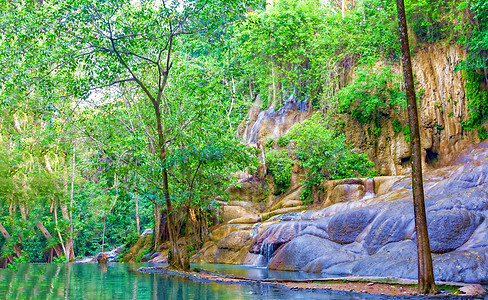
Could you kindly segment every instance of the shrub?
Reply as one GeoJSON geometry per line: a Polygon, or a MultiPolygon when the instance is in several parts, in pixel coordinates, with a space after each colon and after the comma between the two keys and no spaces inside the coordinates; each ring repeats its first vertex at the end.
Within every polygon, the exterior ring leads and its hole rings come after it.
{"type": "Polygon", "coordinates": [[[283,147],[284,147],[288,145],[290,141],[289,138],[283,137],[284,136],[280,137],[277,141],[278,146],[283,147]]]}
{"type": "Polygon", "coordinates": [[[304,201],[310,201],[310,193],[313,187],[318,185],[327,179],[339,179],[360,176],[370,176],[375,175],[371,168],[375,165],[370,161],[365,153],[361,154],[352,150],[352,146],[346,143],[344,135],[326,128],[326,121],[320,114],[316,113],[310,118],[298,124],[294,125],[286,136],[294,140],[295,150],[302,166],[307,169],[307,176],[305,180],[306,190],[302,196],[304,201]]]}
{"type": "Polygon", "coordinates": [[[468,116],[467,120],[462,124],[465,129],[471,130],[480,126],[482,122],[488,118],[488,99],[486,91],[480,88],[480,82],[482,78],[482,75],[476,71],[465,69],[464,72],[464,76],[466,80],[466,96],[468,100],[468,116]]]}
{"type": "Polygon", "coordinates": [[[479,127],[478,130],[479,137],[481,141],[483,141],[487,139],[488,138],[488,134],[485,128],[483,127],[479,127]]]}
{"type": "Polygon", "coordinates": [[[392,123],[394,132],[397,133],[401,132],[402,130],[402,126],[398,119],[394,119],[392,123]]]}
{"type": "Polygon", "coordinates": [[[291,173],[291,169],[293,164],[293,160],[289,157],[287,148],[279,151],[273,150],[267,153],[266,156],[267,167],[269,174],[273,176],[276,185],[275,194],[280,194],[286,191],[290,185],[291,173]]]}
{"type": "Polygon", "coordinates": [[[392,74],[390,67],[384,67],[372,72],[369,68],[359,67],[356,70],[356,77],[354,82],[340,90],[336,95],[338,102],[339,113],[349,113],[358,120],[363,123],[368,123],[379,118],[382,111],[386,108],[406,104],[405,92],[400,91],[400,76],[392,74]]]}

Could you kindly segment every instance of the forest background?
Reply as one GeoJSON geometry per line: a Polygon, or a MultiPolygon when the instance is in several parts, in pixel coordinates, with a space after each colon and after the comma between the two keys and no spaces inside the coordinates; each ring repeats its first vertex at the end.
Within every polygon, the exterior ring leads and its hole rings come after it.
{"type": "MultiPolygon", "coordinates": [[[[275,104],[277,110],[292,93],[316,112],[314,116],[277,141],[282,150],[265,147],[268,170],[281,190],[286,188],[294,156],[309,170],[303,201],[321,181],[371,173],[375,168],[365,155],[354,153],[345,141],[338,114],[349,114],[366,124],[379,124],[384,107],[404,109],[405,97],[401,81],[388,67],[400,57],[395,1],[385,0],[360,0],[356,1],[278,0],[271,6],[261,1],[172,1],[160,2],[92,1],[32,2],[1,0],[0,21],[0,232],[1,257],[7,262],[64,261],[97,253],[125,243],[133,243],[145,228],[154,228],[154,248],[163,240],[196,234],[197,238],[189,241],[176,263],[186,264],[190,254],[197,250],[217,208],[214,199],[227,200],[226,188],[237,184],[236,171],[257,172],[257,149],[245,146],[235,133],[257,95],[261,97],[263,110],[275,104]],[[347,82],[345,74],[349,69],[355,69],[355,79],[347,82]],[[173,232],[165,232],[163,222],[173,223],[173,232]],[[292,139],[297,147],[294,154],[286,148],[292,139]]],[[[477,130],[482,141],[488,136],[481,124],[488,119],[488,102],[485,89],[488,77],[488,3],[482,0],[439,1],[435,0],[408,0],[406,4],[412,50],[432,42],[462,44],[469,54],[457,68],[465,75],[468,112],[463,123],[466,130],[477,130]]],[[[408,136],[409,128],[397,123],[396,129],[408,136]]]]}

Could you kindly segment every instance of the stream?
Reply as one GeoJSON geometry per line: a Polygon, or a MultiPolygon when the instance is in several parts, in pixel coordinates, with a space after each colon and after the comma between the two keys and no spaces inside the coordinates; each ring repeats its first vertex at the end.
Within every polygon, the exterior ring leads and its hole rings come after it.
{"type": "MultiPolygon", "coordinates": [[[[213,283],[192,281],[186,278],[159,274],[146,274],[138,272],[138,268],[151,265],[147,264],[132,264],[110,263],[104,267],[96,264],[19,264],[15,270],[0,269],[0,295],[6,299],[282,299],[362,299],[365,297],[338,292],[308,291],[296,291],[272,285],[257,284],[253,285],[213,283]]],[[[300,272],[269,273],[266,269],[238,266],[206,265],[194,265],[196,267],[228,274],[243,275],[247,277],[272,278],[296,278],[300,272]]]]}

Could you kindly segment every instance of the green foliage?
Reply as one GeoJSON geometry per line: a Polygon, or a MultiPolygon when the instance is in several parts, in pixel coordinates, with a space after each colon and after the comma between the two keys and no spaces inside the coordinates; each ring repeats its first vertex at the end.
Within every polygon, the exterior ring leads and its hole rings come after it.
{"type": "Polygon", "coordinates": [[[270,138],[266,141],[265,146],[265,148],[268,149],[272,149],[272,148],[274,144],[274,139],[270,138]]]}
{"type": "Polygon", "coordinates": [[[472,72],[480,69],[486,69],[488,64],[488,3],[484,0],[473,0],[469,1],[465,0],[464,3],[470,4],[466,9],[469,13],[470,20],[465,22],[466,30],[466,34],[462,42],[468,46],[468,55],[466,59],[459,67],[463,69],[470,69],[472,72]]]}
{"type": "Polygon", "coordinates": [[[410,125],[408,125],[403,128],[402,132],[404,136],[405,141],[408,143],[410,143],[411,139],[411,134],[410,125]]]}
{"type": "Polygon", "coordinates": [[[282,147],[286,147],[289,144],[290,140],[291,139],[284,137],[286,136],[281,136],[283,137],[278,138],[277,142],[278,146],[282,147]]]}
{"type": "Polygon", "coordinates": [[[324,95],[335,92],[336,81],[335,74],[340,69],[350,69],[356,62],[370,63],[381,57],[396,59],[399,53],[396,18],[396,8],[392,2],[380,0],[361,0],[356,9],[348,11],[343,19],[339,10],[315,0],[278,0],[273,7],[269,7],[265,10],[257,10],[248,14],[246,20],[240,23],[236,30],[240,62],[254,88],[260,93],[265,109],[270,105],[267,96],[271,93],[270,89],[275,85],[279,102],[293,93],[300,99],[307,99],[311,105],[318,106],[324,95]]]}
{"type": "Polygon", "coordinates": [[[465,18],[465,13],[468,7],[470,1],[462,0],[406,0],[406,11],[408,22],[418,41],[423,42],[435,42],[445,39],[449,39],[455,41],[462,39],[467,29],[465,24],[467,21],[465,18]]]}
{"type": "Polygon", "coordinates": [[[282,150],[272,150],[266,153],[266,161],[269,174],[273,176],[276,188],[275,190],[275,194],[280,194],[285,192],[288,188],[290,183],[293,160],[289,156],[289,152],[286,148],[282,150]]]}
{"type": "Polygon", "coordinates": [[[483,127],[479,127],[478,129],[478,133],[479,135],[480,141],[483,141],[487,139],[488,138],[488,134],[487,130],[483,127]]]}
{"type": "Polygon", "coordinates": [[[30,261],[29,256],[26,252],[22,251],[20,256],[18,257],[14,257],[13,262],[7,265],[7,269],[16,269],[18,264],[27,263],[31,262],[30,261]]]}
{"type": "Polygon", "coordinates": [[[392,121],[393,129],[395,133],[398,133],[402,131],[402,126],[398,119],[396,119],[392,121]]]}
{"type": "Polygon", "coordinates": [[[307,176],[305,180],[306,188],[303,197],[306,202],[310,200],[312,188],[317,186],[327,179],[339,179],[360,176],[371,176],[375,174],[372,170],[374,164],[370,161],[365,153],[361,154],[353,151],[351,146],[346,143],[344,135],[327,129],[325,120],[320,114],[316,113],[310,118],[298,124],[294,125],[287,135],[294,142],[296,154],[300,161],[301,165],[307,169],[307,176]]]}
{"type": "Polygon", "coordinates": [[[53,263],[66,263],[68,262],[67,258],[63,255],[63,256],[53,258],[53,263]]]}
{"type": "Polygon", "coordinates": [[[468,102],[468,115],[467,119],[463,123],[463,128],[471,130],[480,126],[484,121],[488,119],[488,99],[487,92],[480,87],[480,83],[482,76],[479,72],[465,68],[464,73],[466,81],[466,95],[468,102]]]}
{"type": "Polygon", "coordinates": [[[137,262],[141,262],[140,261],[144,255],[148,254],[151,250],[152,249],[148,248],[143,250],[135,257],[134,262],[139,263],[137,262]]]}
{"type": "Polygon", "coordinates": [[[388,110],[384,109],[405,105],[406,101],[405,92],[400,92],[400,76],[392,74],[390,67],[384,67],[374,71],[368,68],[362,67],[358,67],[355,71],[356,76],[354,82],[340,90],[336,95],[338,101],[339,113],[348,113],[364,124],[380,118],[382,114],[387,114],[388,110]]]}

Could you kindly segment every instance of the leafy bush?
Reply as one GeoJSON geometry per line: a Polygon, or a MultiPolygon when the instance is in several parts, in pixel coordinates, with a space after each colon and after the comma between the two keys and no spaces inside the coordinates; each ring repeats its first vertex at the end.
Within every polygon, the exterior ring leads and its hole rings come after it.
{"type": "Polygon", "coordinates": [[[406,9],[407,19],[419,42],[435,42],[444,39],[457,40],[462,37],[465,31],[464,25],[466,21],[464,14],[468,5],[468,1],[462,0],[406,0],[406,9]]]}
{"type": "Polygon", "coordinates": [[[411,136],[410,125],[408,125],[404,127],[402,131],[403,134],[406,142],[409,143],[411,140],[411,136]]]}
{"type": "Polygon", "coordinates": [[[396,17],[396,7],[393,2],[381,0],[363,0],[358,2],[355,8],[347,11],[343,18],[341,12],[315,0],[276,0],[274,6],[249,13],[246,20],[237,26],[236,43],[241,63],[248,74],[245,78],[251,78],[254,89],[259,92],[263,101],[263,108],[267,108],[272,103],[266,98],[270,94],[269,87],[276,85],[277,97],[285,97],[293,90],[297,96],[307,95],[311,104],[318,104],[324,91],[335,86],[334,82],[341,69],[353,67],[356,62],[364,63],[373,62],[379,58],[399,59],[399,48],[396,17]]]}
{"type": "Polygon", "coordinates": [[[465,88],[466,86],[466,94],[468,102],[468,116],[467,120],[462,124],[465,129],[471,130],[480,126],[482,122],[488,118],[488,99],[486,91],[482,90],[480,87],[480,82],[483,76],[476,71],[468,69],[464,69],[464,73],[466,81],[465,88]]]}
{"type": "Polygon", "coordinates": [[[402,126],[398,119],[394,119],[392,123],[394,132],[397,133],[401,132],[402,130],[402,126]]]}
{"type": "Polygon", "coordinates": [[[274,140],[271,138],[270,138],[266,141],[265,145],[266,149],[270,149],[272,148],[274,144],[274,140]]]}
{"type": "Polygon", "coordinates": [[[291,169],[293,164],[293,160],[289,157],[287,148],[279,151],[273,150],[267,153],[266,154],[266,159],[268,171],[273,177],[276,185],[275,194],[280,194],[286,191],[290,184],[291,174],[291,169]]]}
{"type": "Polygon", "coordinates": [[[298,124],[294,125],[286,136],[294,140],[295,150],[302,166],[307,169],[307,176],[305,180],[306,190],[302,196],[305,201],[309,201],[312,188],[318,185],[327,179],[339,179],[360,176],[371,176],[376,173],[372,170],[374,164],[370,161],[365,153],[361,154],[352,150],[352,146],[346,143],[344,135],[327,129],[325,120],[320,114],[316,113],[310,118],[298,124]]]}
{"type": "Polygon", "coordinates": [[[283,137],[284,136],[280,137],[277,141],[278,146],[283,147],[284,147],[288,145],[290,141],[289,138],[283,137]]]}
{"type": "Polygon", "coordinates": [[[374,71],[364,67],[358,67],[355,71],[356,77],[354,82],[340,90],[336,95],[338,101],[339,113],[349,113],[358,120],[363,123],[368,123],[379,118],[385,108],[406,104],[405,92],[400,91],[400,76],[392,74],[390,67],[384,67],[374,71]]]}
{"type": "Polygon", "coordinates": [[[479,137],[481,141],[483,141],[487,139],[488,138],[488,134],[486,129],[483,127],[479,127],[478,130],[479,137]]]}

